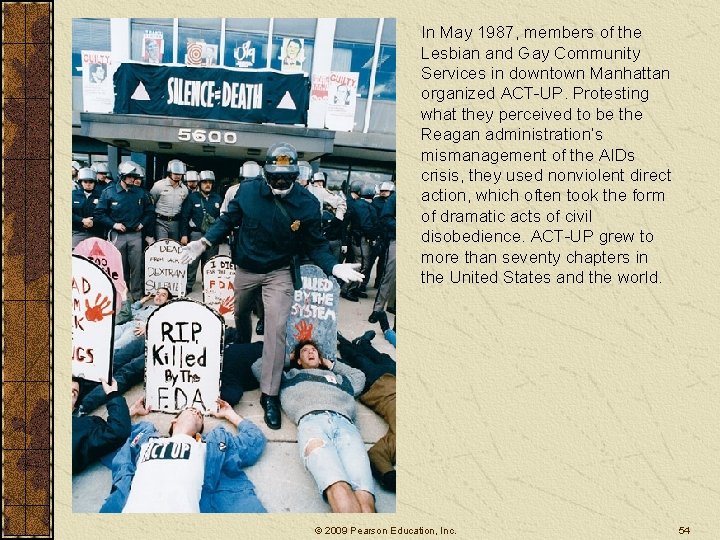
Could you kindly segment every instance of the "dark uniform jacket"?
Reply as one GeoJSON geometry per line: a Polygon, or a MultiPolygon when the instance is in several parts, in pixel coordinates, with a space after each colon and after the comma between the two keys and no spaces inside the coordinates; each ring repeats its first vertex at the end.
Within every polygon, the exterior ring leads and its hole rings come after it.
{"type": "Polygon", "coordinates": [[[108,397],[107,407],[108,411],[108,422],[96,416],[72,417],[72,473],[77,474],[91,464],[110,452],[121,447],[130,435],[131,425],[129,411],[124,397],[118,392],[111,392],[108,397]]]}
{"type": "Polygon", "coordinates": [[[377,213],[373,206],[361,199],[351,199],[347,200],[348,208],[345,219],[349,224],[351,237],[354,245],[359,245],[361,238],[365,238],[369,240],[373,240],[377,237],[378,231],[378,218],[377,213]]]}
{"type": "Polygon", "coordinates": [[[72,190],[72,227],[73,231],[86,232],[94,236],[102,237],[103,233],[103,228],[95,219],[93,227],[88,229],[83,226],[82,221],[85,218],[90,217],[94,218],[95,210],[101,194],[99,190],[96,188],[91,191],[89,196],[86,197],[84,189],[72,190]]]}
{"type": "Polygon", "coordinates": [[[205,232],[200,230],[205,214],[209,215],[213,218],[217,219],[220,214],[220,209],[223,203],[223,198],[216,193],[211,192],[206,199],[200,192],[191,192],[187,198],[183,201],[180,214],[180,237],[186,236],[189,237],[191,232],[205,232]],[[190,224],[191,220],[193,224],[190,224]]]}
{"type": "Polygon", "coordinates": [[[317,200],[310,192],[295,185],[285,197],[276,199],[265,180],[255,179],[241,183],[234,199],[230,201],[227,212],[223,213],[204,237],[215,246],[225,239],[234,227],[239,226],[237,238],[232,247],[232,260],[239,267],[249,272],[266,273],[291,264],[293,255],[308,255],[327,275],[331,275],[333,266],[337,264],[321,231],[317,200]],[[276,205],[276,200],[284,208],[284,212],[276,205]]]}
{"type": "Polygon", "coordinates": [[[95,221],[108,230],[112,229],[115,223],[122,223],[127,228],[127,232],[134,232],[141,223],[144,230],[149,234],[154,234],[155,222],[154,206],[144,190],[135,186],[130,186],[126,192],[118,182],[114,182],[103,191],[95,212],[95,221]]]}
{"type": "Polygon", "coordinates": [[[384,236],[387,241],[396,240],[396,194],[392,193],[386,200],[386,202],[383,207],[383,210],[380,216],[380,223],[384,236]]]}

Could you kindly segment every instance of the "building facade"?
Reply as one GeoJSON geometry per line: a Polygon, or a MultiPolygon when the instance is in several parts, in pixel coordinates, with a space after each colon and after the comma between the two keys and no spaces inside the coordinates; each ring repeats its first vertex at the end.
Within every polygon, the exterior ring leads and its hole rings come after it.
{"type": "Polygon", "coordinates": [[[294,144],[303,159],[328,173],[331,187],[357,179],[377,183],[395,179],[396,39],[395,19],[350,19],[334,18],[302,19],[170,18],[166,19],[74,19],[73,24],[72,66],[73,72],[73,158],[85,164],[106,160],[114,173],[120,160],[131,158],[147,168],[148,185],[163,176],[169,159],[180,158],[195,170],[212,169],[226,184],[236,179],[240,165],[247,160],[263,161],[266,148],[281,140],[294,144]],[[241,109],[254,100],[260,116],[245,117],[222,114],[221,102],[241,109]],[[300,116],[274,115],[266,109],[276,92],[275,112],[297,108],[300,116]],[[299,90],[286,91],[284,83],[301,78],[299,90]],[[159,89],[163,102],[153,95],[152,83],[162,79],[159,89]],[[215,94],[217,108],[206,103],[215,94]],[[264,85],[264,93],[250,91],[264,85]],[[128,106],[118,105],[124,95],[128,106]],[[258,76],[263,82],[251,84],[258,76]]]}

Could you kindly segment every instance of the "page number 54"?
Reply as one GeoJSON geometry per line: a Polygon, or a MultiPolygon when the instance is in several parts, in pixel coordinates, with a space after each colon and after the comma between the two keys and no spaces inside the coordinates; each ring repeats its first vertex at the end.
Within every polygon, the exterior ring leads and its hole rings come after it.
{"type": "Polygon", "coordinates": [[[678,532],[680,534],[690,534],[690,528],[688,527],[681,527],[683,526],[679,527],[678,532]]]}

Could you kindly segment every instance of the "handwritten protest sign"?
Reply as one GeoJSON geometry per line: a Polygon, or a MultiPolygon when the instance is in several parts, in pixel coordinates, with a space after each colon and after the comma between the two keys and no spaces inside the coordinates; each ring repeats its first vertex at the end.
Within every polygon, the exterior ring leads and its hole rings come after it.
{"type": "Polygon", "coordinates": [[[329,129],[336,131],[353,131],[359,76],[358,72],[331,72],[329,80],[329,98],[328,102],[325,122],[325,126],[329,129]]]}
{"type": "Polygon", "coordinates": [[[337,337],[337,313],[339,302],[340,287],[334,277],[328,278],[318,266],[308,264],[301,266],[302,289],[294,291],[294,297],[287,326],[286,353],[286,358],[299,341],[311,339],[317,343],[323,356],[332,360],[336,359],[337,337]]]}
{"type": "Polygon", "coordinates": [[[159,288],[164,287],[168,289],[175,298],[184,297],[186,293],[187,275],[187,265],[180,262],[183,247],[178,241],[167,239],[157,241],[145,249],[145,294],[154,293],[159,288]]]}
{"type": "Polygon", "coordinates": [[[156,411],[177,412],[187,407],[193,407],[204,412],[217,410],[217,400],[220,390],[224,328],[223,320],[216,312],[200,303],[189,299],[178,299],[161,306],[151,314],[147,322],[146,343],[145,397],[147,406],[156,411]]]}
{"type": "Polygon", "coordinates": [[[207,306],[215,310],[222,316],[226,318],[232,318],[234,311],[234,289],[235,267],[230,257],[226,255],[217,255],[209,259],[203,269],[203,303],[207,306]]]}
{"type": "Polygon", "coordinates": [[[72,372],[74,376],[97,382],[101,379],[111,380],[114,327],[116,304],[116,292],[111,278],[96,263],[77,255],[72,255],[72,284],[71,288],[72,306],[72,372]]]}
{"type": "Polygon", "coordinates": [[[124,278],[122,262],[122,257],[118,249],[109,241],[99,238],[89,238],[79,243],[73,251],[74,254],[82,256],[96,263],[113,281],[116,291],[116,302],[119,307],[127,296],[127,286],[124,278]]]}

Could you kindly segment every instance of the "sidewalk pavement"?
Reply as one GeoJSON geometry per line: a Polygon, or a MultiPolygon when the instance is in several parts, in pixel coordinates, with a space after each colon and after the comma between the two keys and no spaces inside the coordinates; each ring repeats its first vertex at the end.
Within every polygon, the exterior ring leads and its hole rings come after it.
{"type": "MultiPolygon", "coordinates": [[[[323,500],[310,474],[304,469],[297,444],[297,430],[291,420],[283,414],[281,430],[269,430],[263,420],[263,411],[259,403],[260,390],[244,393],[242,400],[234,409],[241,415],[251,420],[262,429],[268,440],[266,448],[258,463],[245,470],[255,485],[258,496],[269,512],[325,513],[330,511],[329,505],[323,500]]],[[[338,331],[350,341],[371,329],[376,331],[377,335],[372,342],[376,349],[395,358],[395,350],[384,338],[378,324],[370,324],[367,319],[371,312],[376,290],[368,287],[368,298],[355,303],[340,298],[338,318],[338,331]]],[[[97,463],[80,474],[73,477],[73,512],[97,512],[111,489],[111,475],[109,469],[97,463]]],[[[368,448],[387,432],[387,424],[377,415],[358,401],[357,424],[368,448]]],[[[395,494],[384,490],[376,482],[376,508],[379,513],[395,513],[396,505],[395,494]]],[[[152,413],[141,419],[150,421],[157,426],[161,433],[167,433],[173,415],[161,413],[152,413]]],[[[124,394],[129,406],[145,393],[142,383],[124,394]]],[[[206,417],[205,432],[209,431],[224,420],[206,417]]],[[[203,300],[199,280],[189,298],[203,300]]],[[[102,407],[93,413],[106,419],[107,413],[106,408],[102,407]]],[[[392,328],[395,316],[388,314],[392,328]]],[[[254,336],[253,341],[263,339],[254,336]]]]}

